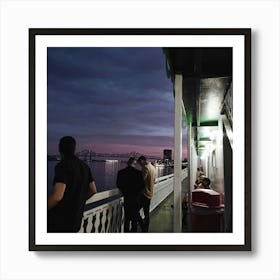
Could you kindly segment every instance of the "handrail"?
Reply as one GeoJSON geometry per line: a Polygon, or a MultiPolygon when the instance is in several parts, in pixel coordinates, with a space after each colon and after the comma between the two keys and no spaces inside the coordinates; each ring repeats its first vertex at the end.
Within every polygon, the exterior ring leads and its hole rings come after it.
{"type": "MultiPolygon", "coordinates": [[[[86,202],[86,204],[89,204],[102,200],[118,195],[120,195],[122,194],[120,190],[118,188],[114,188],[114,189],[109,190],[97,193],[91,196],[86,202]]],[[[155,184],[157,184],[163,181],[173,177],[173,174],[171,174],[171,176],[169,175],[157,178],[155,184]]]]}
{"type": "Polygon", "coordinates": [[[95,202],[112,197],[113,196],[115,196],[121,194],[121,192],[118,188],[114,188],[114,189],[109,190],[97,193],[91,196],[86,202],[86,204],[89,204],[95,202]]]}
{"type": "Polygon", "coordinates": [[[155,182],[156,184],[163,181],[168,179],[174,177],[174,174],[168,174],[170,175],[161,176],[163,177],[156,178],[155,182]]]}

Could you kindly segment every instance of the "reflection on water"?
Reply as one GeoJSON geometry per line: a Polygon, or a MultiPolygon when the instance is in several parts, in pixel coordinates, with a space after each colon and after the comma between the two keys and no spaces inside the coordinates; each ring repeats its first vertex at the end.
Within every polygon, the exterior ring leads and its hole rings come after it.
{"type": "Polygon", "coordinates": [[[119,169],[119,167],[118,160],[106,160],[105,165],[105,172],[103,172],[104,176],[104,186],[108,187],[111,186],[115,186],[116,182],[117,173],[119,169]]]}
{"type": "MultiPolygon", "coordinates": [[[[117,174],[119,170],[126,167],[126,162],[122,159],[118,160],[94,161],[88,163],[91,169],[93,177],[96,183],[97,189],[99,192],[111,189],[116,188],[116,182],[117,174]]],[[[48,193],[51,192],[54,174],[55,165],[59,162],[55,161],[48,161],[47,168],[48,168],[47,173],[47,179],[48,193]]],[[[156,167],[156,176],[159,177],[167,175],[173,173],[173,167],[166,167],[160,166],[162,167],[156,167]]]]}

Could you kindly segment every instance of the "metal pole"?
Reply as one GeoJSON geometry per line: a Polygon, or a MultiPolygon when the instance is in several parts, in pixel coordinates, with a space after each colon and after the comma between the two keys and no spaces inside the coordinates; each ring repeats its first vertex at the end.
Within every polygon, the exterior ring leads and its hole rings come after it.
{"type": "Polygon", "coordinates": [[[182,75],[175,75],[175,111],[174,134],[174,228],[174,232],[182,232],[182,200],[181,196],[182,182],[182,123],[182,95],[183,79],[182,75]]]}

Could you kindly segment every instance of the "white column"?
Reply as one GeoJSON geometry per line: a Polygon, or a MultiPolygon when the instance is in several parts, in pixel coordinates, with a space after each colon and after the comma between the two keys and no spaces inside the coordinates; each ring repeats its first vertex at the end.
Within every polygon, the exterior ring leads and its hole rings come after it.
{"type": "Polygon", "coordinates": [[[175,75],[175,111],[174,134],[174,228],[174,232],[181,232],[182,228],[182,207],[181,188],[182,178],[181,180],[182,174],[181,170],[182,168],[182,97],[183,79],[182,75],[175,75]]]}

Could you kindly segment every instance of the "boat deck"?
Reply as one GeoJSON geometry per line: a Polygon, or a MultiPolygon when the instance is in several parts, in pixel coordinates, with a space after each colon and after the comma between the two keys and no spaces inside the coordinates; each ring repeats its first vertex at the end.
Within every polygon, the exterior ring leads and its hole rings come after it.
{"type": "MultiPolygon", "coordinates": [[[[173,217],[174,213],[173,208],[173,203],[174,193],[172,192],[159,206],[150,213],[150,223],[149,232],[154,233],[172,233],[173,231],[173,217]]],[[[182,199],[188,191],[188,185],[187,183],[188,181],[186,177],[182,182],[182,199]]],[[[183,231],[187,231],[186,226],[187,221],[183,221],[183,231]]]]}

